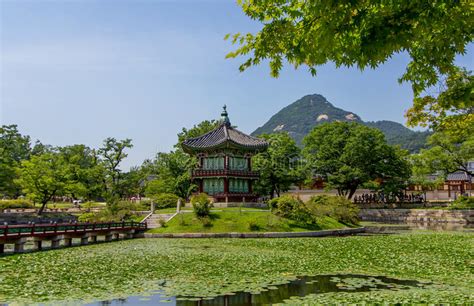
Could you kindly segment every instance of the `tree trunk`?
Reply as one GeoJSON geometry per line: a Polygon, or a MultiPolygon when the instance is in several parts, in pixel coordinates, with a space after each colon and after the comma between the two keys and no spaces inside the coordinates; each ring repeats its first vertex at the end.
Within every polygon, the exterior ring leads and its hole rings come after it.
{"type": "Polygon", "coordinates": [[[44,202],[44,201],[41,203],[42,205],[38,212],[38,215],[42,215],[43,212],[48,201],[44,202]]]}
{"type": "Polygon", "coordinates": [[[347,197],[349,200],[352,198],[355,193],[357,189],[358,188],[351,188],[347,197]]]}
{"type": "Polygon", "coordinates": [[[273,199],[274,197],[275,190],[274,186],[272,186],[270,194],[270,199],[273,199]]]}

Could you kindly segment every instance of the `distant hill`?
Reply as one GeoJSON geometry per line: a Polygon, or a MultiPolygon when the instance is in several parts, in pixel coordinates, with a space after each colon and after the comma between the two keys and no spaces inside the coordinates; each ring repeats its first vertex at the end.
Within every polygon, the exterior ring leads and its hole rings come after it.
{"type": "Polygon", "coordinates": [[[416,132],[396,122],[384,120],[372,122],[365,122],[356,114],[336,107],[326,100],[324,96],[317,94],[305,96],[282,109],[273,116],[262,126],[256,129],[252,134],[254,136],[266,133],[268,134],[280,131],[287,131],[300,146],[304,136],[310,132],[316,125],[326,122],[340,121],[357,122],[372,127],[380,129],[385,135],[388,143],[395,145],[399,145],[403,148],[415,153],[425,146],[427,136],[430,132],[416,132]]]}

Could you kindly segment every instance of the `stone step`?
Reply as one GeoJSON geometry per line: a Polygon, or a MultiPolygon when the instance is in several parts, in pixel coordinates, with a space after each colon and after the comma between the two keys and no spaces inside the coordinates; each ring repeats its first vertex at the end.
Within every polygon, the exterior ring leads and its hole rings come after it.
{"type": "Polygon", "coordinates": [[[160,220],[165,220],[166,222],[174,216],[174,212],[173,214],[154,214],[149,217],[146,221],[147,227],[150,228],[154,228],[161,227],[160,220]]]}

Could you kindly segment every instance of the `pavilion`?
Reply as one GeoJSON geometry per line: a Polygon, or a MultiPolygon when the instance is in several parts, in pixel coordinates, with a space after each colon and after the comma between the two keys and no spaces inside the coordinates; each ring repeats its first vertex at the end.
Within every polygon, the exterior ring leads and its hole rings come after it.
{"type": "Polygon", "coordinates": [[[252,164],[251,160],[252,156],[267,149],[268,144],[265,140],[248,135],[236,129],[232,126],[227,113],[226,106],[224,106],[219,126],[215,129],[205,134],[198,137],[185,140],[182,144],[183,150],[189,154],[197,157],[198,161],[197,166],[192,173],[192,179],[198,186],[199,192],[203,192],[214,198],[214,202],[254,202],[258,200],[258,196],[253,190],[253,182],[259,178],[259,173],[252,170],[252,164]]]}

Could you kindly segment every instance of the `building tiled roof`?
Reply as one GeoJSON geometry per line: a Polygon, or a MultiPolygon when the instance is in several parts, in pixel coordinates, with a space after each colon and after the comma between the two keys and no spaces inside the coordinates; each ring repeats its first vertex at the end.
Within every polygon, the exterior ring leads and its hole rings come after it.
{"type": "Polygon", "coordinates": [[[267,148],[268,144],[265,140],[248,135],[230,126],[230,123],[223,122],[221,125],[212,131],[198,137],[185,140],[182,144],[183,149],[188,152],[203,151],[216,148],[239,148],[249,150],[262,150],[267,148]]]}
{"type": "Polygon", "coordinates": [[[447,179],[447,181],[470,181],[471,179],[471,178],[467,173],[458,171],[460,172],[456,172],[448,174],[447,179]]]}

